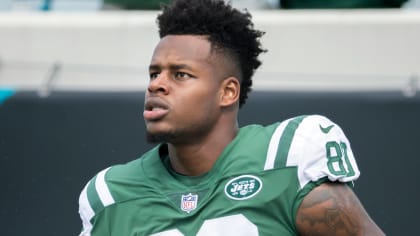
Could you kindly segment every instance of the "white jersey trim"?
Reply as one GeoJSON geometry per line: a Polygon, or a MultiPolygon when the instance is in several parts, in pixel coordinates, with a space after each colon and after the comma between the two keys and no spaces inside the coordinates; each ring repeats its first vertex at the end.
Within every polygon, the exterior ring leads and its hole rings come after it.
{"type": "Polygon", "coordinates": [[[105,176],[106,172],[110,169],[110,167],[106,169],[99,172],[96,178],[95,185],[96,190],[101,201],[104,206],[105,207],[115,203],[115,201],[112,196],[107,185],[105,180],[105,176]]]}
{"type": "Polygon", "coordinates": [[[79,198],[79,213],[82,220],[83,230],[79,236],[90,236],[93,226],[90,220],[94,217],[95,213],[91,206],[89,202],[88,197],[87,191],[89,184],[95,184],[95,189],[97,193],[100,200],[105,207],[115,203],[115,201],[112,196],[107,185],[105,180],[105,176],[110,167],[103,170],[97,175],[94,183],[88,182],[84,188],[79,198]]]}
{"type": "Polygon", "coordinates": [[[281,123],[280,123],[274,132],[270,140],[269,146],[267,151],[266,160],[264,168],[264,170],[270,170],[274,168],[274,166],[278,149],[280,139],[287,124],[289,123],[290,119],[289,119],[285,121],[281,123]]]}
{"type": "Polygon", "coordinates": [[[95,214],[89,203],[87,193],[87,188],[89,184],[89,181],[84,188],[79,198],[79,212],[82,222],[83,230],[80,234],[79,236],[90,236],[90,232],[93,226],[90,222],[90,220],[94,215],[95,214]]]}

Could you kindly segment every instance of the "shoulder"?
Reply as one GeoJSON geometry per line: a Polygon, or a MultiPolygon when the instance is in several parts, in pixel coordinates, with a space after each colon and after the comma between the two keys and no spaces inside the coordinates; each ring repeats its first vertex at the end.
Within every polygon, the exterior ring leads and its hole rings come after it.
{"type": "Polygon", "coordinates": [[[292,139],[296,136],[304,136],[310,141],[319,142],[319,139],[324,139],[325,137],[340,136],[345,135],[339,125],[335,123],[326,117],[321,115],[303,115],[301,116],[293,117],[283,121],[277,126],[276,131],[277,135],[281,135],[290,139],[292,139]]]}
{"type": "MultiPolygon", "coordinates": [[[[126,173],[131,172],[133,165],[141,163],[141,158],[137,160],[126,164],[112,166],[102,170],[97,174],[86,184],[81,193],[79,199],[79,205],[81,213],[83,213],[83,208],[87,208],[92,216],[99,212],[104,208],[115,203],[116,203],[115,197],[118,193],[117,187],[112,183],[120,183],[120,185],[124,185],[127,180],[126,173]]],[[[140,173],[136,175],[141,176],[140,173]]]]}
{"type": "Polygon", "coordinates": [[[324,116],[318,115],[306,115],[308,116],[303,116],[291,119],[291,123],[298,123],[300,120],[300,123],[295,125],[296,126],[296,131],[299,136],[305,136],[309,142],[318,143],[329,139],[333,140],[337,140],[348,141],[343,131],[340,126],[324,116]]]}
{"type": "Polygon", "coordinates": [[[288,119],[278,124],[272,135],[268,149],[265,169],[271,169],[287,167],[297,167],[299,181],[302,188],[309,182],[314,182],[326,177],[331,181],[337,181],[347,182],[357,179],[360,173],[358,169],[348,140],[340,126],[324,116],[318,115],[305,115],[288,119]]]}
{"type": "Polygon", "coordinates": [[[79,197],[79,213],[82,220],[84,229],[91,227],[90,222],[94,216],[101,212],[102,210],[111,205],[134,198],[141,192],[147,181],[143,169],[144,162],[148,161],[158,154],[157,148],[155,148],[145,154],[141,157],[125,164],[111,166],[101,171],[92,178],[84,187],[79,197]]]}

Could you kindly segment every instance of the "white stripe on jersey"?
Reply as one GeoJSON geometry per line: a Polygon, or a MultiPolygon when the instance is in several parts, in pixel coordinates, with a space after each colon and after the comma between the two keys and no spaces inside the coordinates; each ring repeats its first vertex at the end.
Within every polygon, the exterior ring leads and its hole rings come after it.
{"type": "Polygon", "coordinates": [[[274,132],[271,138],[267,152],[265,166],[264,165],[264,170],[268,170],[273,169],[275,162],[279,144],[279,142],[285,128],[291,119],[288,119],[279,124],[275,131],[274,132]]]}
{"type": "Polygon", "coordinates": [[[81,232],[79,236],[90,236],[90,232],[93,226],[90,222],[90,220],[94,215],[95,214],[89,203],[87,193],[87,188],[89,184],[89,181],[84,188],[79,198],[79,213],[82,220],[83,227],[83,231],[81,232]]]}
{"type": "Polygon", "coordinates": [[[111,168],[109,167],[106,169],[105,169],[98,173],[97,178],[96,176],[95,186],[96,190],[101,201],[104,206],[105,207],[115,203],[115,202],[110,192],[105,180],[105,176],[106,172],[111,168]]]}

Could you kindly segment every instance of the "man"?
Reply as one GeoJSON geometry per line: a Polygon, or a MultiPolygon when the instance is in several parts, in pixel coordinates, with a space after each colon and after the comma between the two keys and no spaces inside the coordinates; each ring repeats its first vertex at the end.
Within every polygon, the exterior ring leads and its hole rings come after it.
{"type": "Polygon", "coordinates": [[[137,160],[101,171],[87,184],[80,196],[80,214],[83,221],[82,235],[305,235],[384,235],[370,218],[349,186],[360,175],[348,141],[339,126],[322,116],[316,115],[295,117],[266,127],[255,125],[239,128],[237,120],[238,110],[245,102],[252,83],[252,75],[260,64],[258,56],[263,50],[259,41],[263,33],[253,29],[250,13],[242,13],[221,1],[213,0],[176,0],[158,16],[159,31],[161,39],[154,51],[149,68],[150,82],[145,95],[144,116],[149,141],[161,143],[137,160]]]}

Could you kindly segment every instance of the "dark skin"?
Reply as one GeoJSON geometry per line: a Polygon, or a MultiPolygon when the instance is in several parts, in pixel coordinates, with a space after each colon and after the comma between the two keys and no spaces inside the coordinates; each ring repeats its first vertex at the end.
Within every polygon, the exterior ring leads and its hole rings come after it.
{"type": "Polygon", "coordinates": [[[297,213],[296,220],[296,225],[299,231],[303,235],[319,236],[332,235],[338,236],[353,235],[385,235],[369,216],[357,197],[349,187],[342,183],[325,183],[312,190],[304,199],[297,213]]]}
{"type": "MultiPolygon", "coordinates": [[[[150,134],[162,137],[160,141],[168,142],[169,157],[172,168],[183,175],[196,176],[208,173],[223,150],[235,137],[239,129],[237,120],[239,105],[240,82],[241,77],[234,63],[228,60],[226,56],[221,52],[212,48],[210,42],[203,36],[179,35],[170,35],[161,39],[154,52],[149,69],[150,73],[150,81],[145,98],[145,110],[144,114],[147,130],[150,134]]],[[[296,219],[296,226],[301,235],[385,235],[368,215],[357,197],[347,185],[340,183],[325,183],[312,190],[304,199],[297,212],[296,219]]]]}

